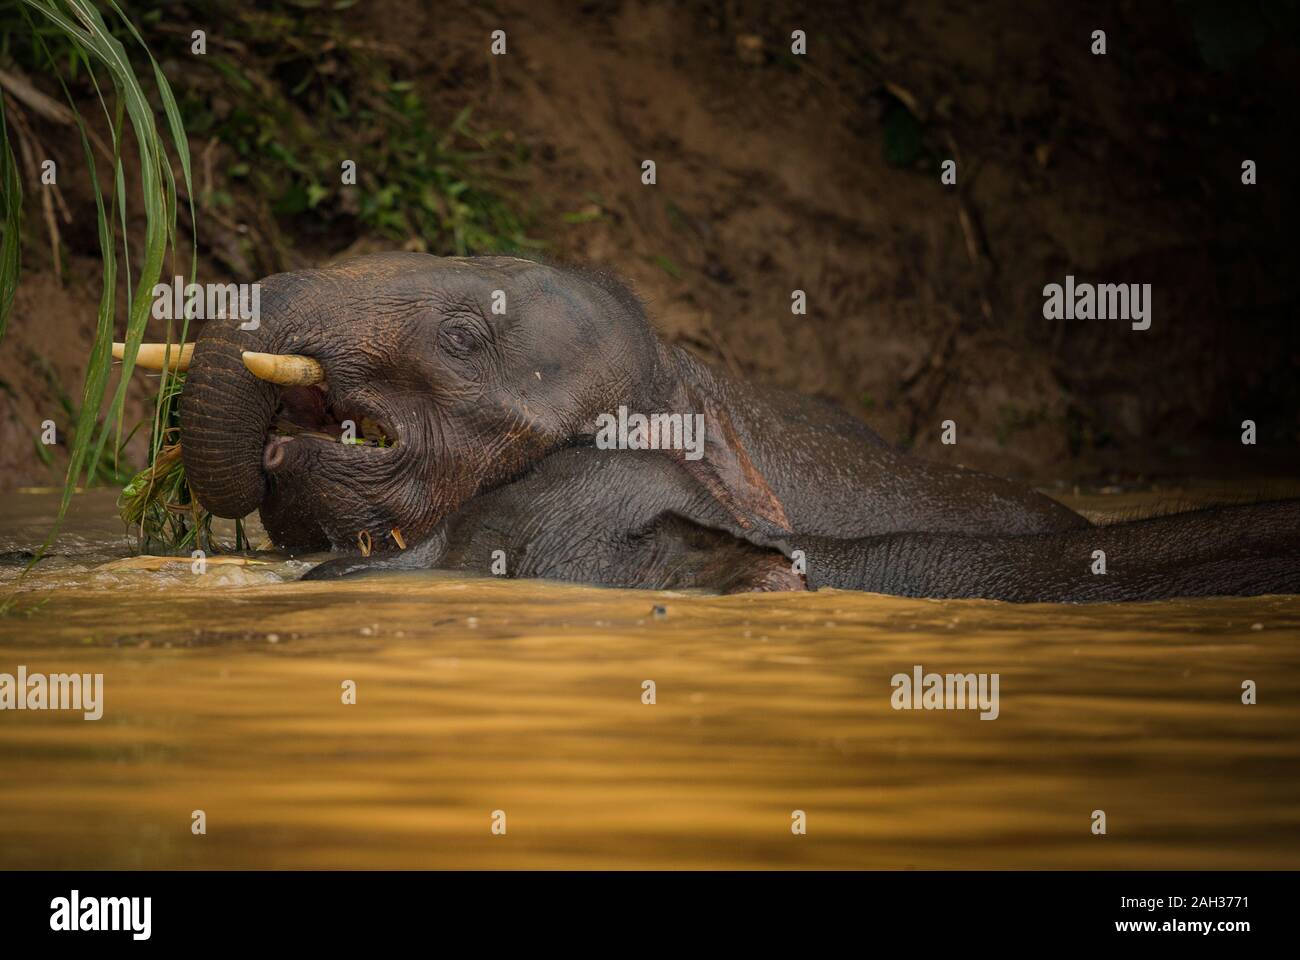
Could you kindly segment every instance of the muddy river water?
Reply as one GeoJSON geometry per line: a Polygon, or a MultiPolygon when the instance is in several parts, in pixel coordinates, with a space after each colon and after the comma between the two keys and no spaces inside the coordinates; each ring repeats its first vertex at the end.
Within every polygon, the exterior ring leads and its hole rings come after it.
{"type": "MultiPolygon", "coordinates": [[[[103,673],[103,719],[88,721],[77,711],[0,711],[0,868],[258,868],[989,867],[1300,868],[1300,596],[1084,606],[918,601],[844,592],[726,597],[596,589],[549,583],[411,573],[326,584],[293,582],[309,565],[266,554],[264,564],[104,568],[129,553],[110,493],[93,491],[79,498],[52,555],[25,576],[13,557],[0,568],[0,673],[103,673]],[[923,671],[999,674],[1000,716],[986,721],[970,710],[893,710],[891,676],[923,671]],[[1257,704],[1241,703],[1245,680],[1257,683],[1257,704]],[[1105,835],[1093,833],[1095,810],[1105,811],[1105,835]],[[792,832],[794,811],[802,811],[807,833],[792,832]],[[345,681],[355,684],[355,704],[342,703],[345,681]],[[191,829],[201,809],[207,833],[191,829]]],[[[0,553],[30,548],[45,538],[57,502],[50,492],[0,496],[0,553]]],[[[1140,504],[1142,499],[1092,496],[1069,501],[1099,514],[1140,504]]]]}

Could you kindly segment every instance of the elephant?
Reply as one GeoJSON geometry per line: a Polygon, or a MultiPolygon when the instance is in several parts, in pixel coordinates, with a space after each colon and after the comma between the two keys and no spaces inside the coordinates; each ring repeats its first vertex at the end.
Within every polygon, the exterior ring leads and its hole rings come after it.
{"type": "Polygon", "coordinates": [[[349,553],[310,572],[317,579],[390,568],[441,567],[489,572],[489,558],[503,552],[508,573],[627,587],[700,587],[721,591],[844,588],[913,596],[1078,601],[1300,592],[1300,500],[1208,509],[1101,527],[1026,485],[955,466],[931,463],[894,448],[861,422],[833,405],[783,389],[744,382],[659,339],[636,295],[608,272],[509,257],[445,257],[396,251],[354,258],[327,267],[279,274],[262,281],[257,329],[210,321],[192,348],[180,411],[182,453],[188,480],[200,503],[218,517],[242,517],[257,509],[272,540],[292,553],[327,549],[349,553]],[[648,442],[644,431],[623,449],[611,448],[606,430],[615,411],[697,419],[703,429],[700,445],[648,442]]]}

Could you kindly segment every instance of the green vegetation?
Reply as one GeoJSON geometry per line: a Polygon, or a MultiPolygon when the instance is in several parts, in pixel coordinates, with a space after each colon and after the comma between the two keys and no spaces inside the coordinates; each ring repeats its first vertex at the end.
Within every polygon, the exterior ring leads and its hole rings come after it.
{"type": "Polygon", "coordinates": [[[914,167],[925,155],[929,161],[926,149],[922,124],[904,102],[891,94],[887,96],[882,118],[884,157],[891,166],[903,168],[914,167]]]}
{"type": "Polygon", "coordinates": [[[662,255],[655,255],[650,258],[653,263],[662,269],[666,273],[676,279],[681,279],[682,272],[679,266],[671,259],[662,255]]]}
{"type": "Polygon", "coordinates": [[[998,419],[995,425],[995,435],[998,445],[1005,447],[1012,439],[1015,434],[1035,427],[1051,420],[1048,411],[1044,408],[1026,408],[1008,404],[1001,404],[998,409],[998,419]]]}
{"type": "MultiPolygon", "coordinates": [[[[430,109],[411,80],[394,77],[406,65],[406,53],[357,38],[337,13],[352,4],[271,3],[252,11],[242,4],[220,2],[151,8],[140,19],[184,63],[186,81],[180,105],[186,128],[195,142],[216,140],[234,159],[225,169],[233,189],[242,186],[269,204],[277,226],[300,240],[371,232],[412,248],[447,254],[511,252],[540,245],[526,237],[522,203],[510,191],[527,156],[504,135],[483,131],[473,125],[471,107],[463,107],[442,130],[430,121],[430,109]],[[205,55],[193,55],[190,36],[166,31],[167,23],[227,23],[220,34],[210,31],[205,55]],[[355,162],[356,188],[342,186],[343,161],[355,162]],[[191,17],[177,12],[191,6],[191,17]]],[[[218,190],[205,199],[220,213],[234,205],[231,193],[218,190]]],[[[266,239],[274,246],[283,242],[275,235],[266,239]]]]}

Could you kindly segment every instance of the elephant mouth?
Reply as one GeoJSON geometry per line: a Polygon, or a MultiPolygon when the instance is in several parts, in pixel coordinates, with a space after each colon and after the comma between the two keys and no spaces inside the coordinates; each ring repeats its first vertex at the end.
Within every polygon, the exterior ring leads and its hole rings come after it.
{"type": "Polygon", "coordinates": [[[360,381],[342,390],[328,381],[326,364],[307,355],[253,353],[221,336],[210,336],[181,351],[178,361],[171,359],[176,351],[141,347],[137,366],[161,368],[165,363],[188,373],[181,404],[181,444],[187,479],[199,503],[218,517],[239,518],[272,502],[276,513],[293,514],[304,528],[316,529],[321,525],[308,513],[337,513],[348,522],[377,510],[366,491],[391,487],[403,470],[403,430],[410,426],[393,413],[395,396],[382,380],[360,381]]]}
{"type": "Polygon", "coordinates": [[[392,450],[401,443],[397,431],[391,424],[385,413],[371,403],[336,396],[325,382],[305,386],[286,386],[279,388],[278,404],[266,436],[262,465],[269,471],[275,471],[286,462],[295,444],[334,444],[363,449],[376,456],[392,450]]]}

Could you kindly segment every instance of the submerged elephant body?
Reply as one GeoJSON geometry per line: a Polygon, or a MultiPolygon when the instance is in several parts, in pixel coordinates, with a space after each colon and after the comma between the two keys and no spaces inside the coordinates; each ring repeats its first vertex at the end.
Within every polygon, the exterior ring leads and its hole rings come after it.
{"type": "Polygon", "coordinates": [[[805,534],[770,538],[744,530],[679,467],[654,453],[569,449],[550,456],[521,479],[475,498],[433,535],[411,550],[368,557],[354,556],[325,562],[308,573],[307,579],[330,579],[369,571],[436,568],[485,575],[551,579],[614,587],[735,592],[841,588],[912,597],[993,599],[1023,602],[1155,600],[1190,595],[1290,593],[1300,589],[1300,501],[1214,508],[1116,524],[1033,534],[888,533],[850,539],[805,534]]]}
{"type": "Polygon", "coordinates": [[[288,550],[355,550],[359,539],[379,546],[375,556],[335,560],[312,572],[316,578],[389,567],[433,566],[544,577],[618,586],[735,590],[840,587],[917,596],[982,596],[1014,600],[1105,600],[1200,594],[1300,591],[1300,501],[1200,512],[1098,528],[1054,500],[1007,480],[920,460],[891,448],[859,421],[821,401],[731,378],[657,339],[636,298],[609,277],[508,258],[444,259],[418,254],[384,254],[264,280],[259,331],[210,326],[196,346],[182,403],[182,443],[189,482],[204,505],[220,516],[242,516],[257,508],[274,540],[288,550]],[[703,418],[702,457],[670,450],[597,449],[598,422],[619,409],[703,418]],[[253,374],[244,352],[305,357],[296,369],[318,370],[323,383],[269,383],[253,374]],[[1092,572],[1097,549],[1111,558],[1105,575],[1092,572]]]}

